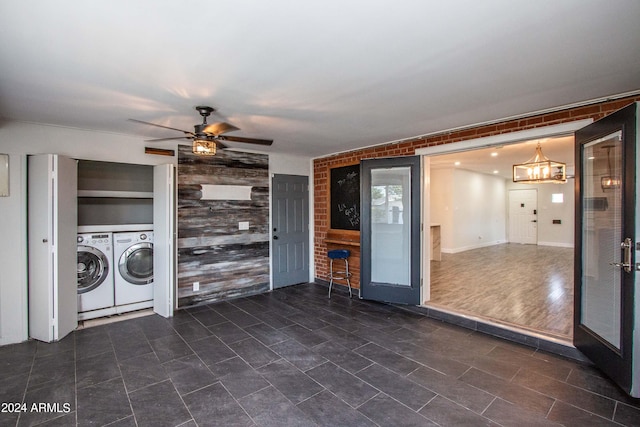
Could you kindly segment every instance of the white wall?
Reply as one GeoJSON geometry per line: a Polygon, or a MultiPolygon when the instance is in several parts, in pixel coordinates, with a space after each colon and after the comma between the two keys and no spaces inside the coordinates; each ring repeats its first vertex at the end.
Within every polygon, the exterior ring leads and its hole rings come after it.
{"type": "MultiPolygon", "coordinates": [[[[177,164],[177,157],[150,155],[144,153],[145,142],[142,137],[19,122],[3,122],[0,128],[0,153],[10,154],[10,197],[0,198],[0,210],[2,218],[0,227],[0,345],[23,341],[28,338],[27,319],[27,294],[26,185],[26,155],[51,153],[64,155],[79,159],[153,165],[170,163],[177,164]]],[[[270,170],[274,173],[304,175],[311,176],[311,158],[292,156],[270,155],[270,170]]],[[[170,145],[164,144],[162,148],[177,149],[177,143],[170,145]]]]}
{"type": "Polygon", "coordinates": [[[431,223],[437,223],[441,224],[442,252],[449,253],[454,253],[481,247],[506,242],[506,186],[503,178],[459,169],[431,169],[431,223]]]}
{"type": "Polygon", "coordinates": [[[456,252],[506,242],[506,219],[505,215],[506,193],[504,180],[498,177],[462,170],[455,170],[453,194],[454,200],[454,237],[452,249],[456,252]]]}
{"type": "Polygon", "coordinates": [[[454,225],[453,206],[454,208],[453,195],[453,169],[431,169],[430,174],[430,223],[440,225],[441,241],[441,249],[448,250],[454,246],[454,238],[453,233],[454,225]]]}
{"type": "MultiPolygon", "coordinates": [[[[269,169],[271,174],[282,174],[306,176],[311,176],[312,162],[311,157],[280,154],[278,155],[270,155],[269,160],[269,169]]],[[[313,187],[310,182],[310,189],[313,187]]],[[[314,200],[311,197],[310,200],[314,200]]]]}
{"type": "Polygon", "coordinates": [[[575,200],[574,181],[569,179],[565,184],[517,184],[507,180],[507,191],[519,189],[537,189],[538,199],[537,203],[538,207],[538,245],[569,247],[574,247],[575,200]],[[563,193],[564,202],[560,204],[551,203],[552,193],[563,193]],[[560,219],[562,224],[553,224],[554,219],[560,219]]]}
{"type": "Polygon", "coordinates": [[[508,204],[507,199],[509,190],[537,188],[538,193],[538,244],[549,246],[574,247],[574,220],[575,202],[574,183],[572,179],[564,184],[516,184],[509,180],[459,169],[431,169],[431,223],[441,224],[442,252],[453,253],[508,241],[508,204]],[[564,202],[560,204],[550,203],[553,193],[562,193],[564,202]],[[559,219],[562,224],[553,224],[554,219],[559,219]]]}
{"type": "MultiPolygon", "coordinates": [[[[28,334],[27,305],[27,276],[26,211],[27,207],[26,194],[23,190],[26,184],[26,155],[10,154],[9,169],[9,197],[0,197],[0,237],[0,345],[18,342],[25,340],[28,334]]],[[[3,144],[0,152],[5,152],[3,144]]]]}

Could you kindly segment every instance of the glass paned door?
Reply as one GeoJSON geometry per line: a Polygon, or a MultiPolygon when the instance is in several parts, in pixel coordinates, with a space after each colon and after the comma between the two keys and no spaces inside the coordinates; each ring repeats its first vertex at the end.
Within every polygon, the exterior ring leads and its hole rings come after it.
{"type": "Polygon", "coordinates": [[[576,219],[575,276],[574,345],[625,390],[635,397],[640,397],[640,376],[633,374],[634,369],[640,371],[640,342],[634,342],[633,332],[640,324],[637,320],[636,285],[637,248],[636,243],[640,237],[637,232],[637,186],[636,181],[638,136],[637,131],[637,102],[576,132],[576,219]]]}
{"type": "Polygon", "coordinates": [[[421,204],[420,165],[420,157],[400,157],[396,158],[362,160],[361,167],[361,293],[363,298],[383,301],[416,305],[420,303],[420,208],[421,204]]]}
{"type": "Polygon", "coordinates": [[[622,153],[621,131],[617,131],[609,135],[583,145],[582,200],[582,290],[581,294],[582,304],[581,323],[608,342],[613,347],[619,350],[621,340],[620,327],[622,282],[621,277],[623,270],[620,266],[623,261],[623,254],[629,252],[632,248],[621,250],[621,243],[626,239],[623,235],[622,189],[621,185],[622,153]]]}
{"type": "Polygon", "coordinates": [[[395,168],[380,168],[371,170],[371,199],[370,203],[371,215],[371,280],[375,282],[388,283],[400,286],[411,286],[410,274],[411,270],[411,246],[410,221],[405,221],[405,216],[410,217],[411,171],[409,167],[397,167],[395,168]]]}

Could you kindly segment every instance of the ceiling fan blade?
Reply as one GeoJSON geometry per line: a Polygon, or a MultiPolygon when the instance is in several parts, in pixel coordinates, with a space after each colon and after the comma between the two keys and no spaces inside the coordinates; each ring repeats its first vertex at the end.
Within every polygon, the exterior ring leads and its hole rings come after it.
{"type": "Polygon", "coordinates": [[[228,146],[220,141],[221,140],[216,139],[216,144],[218,149],[224,149],[228,148],[228,146]]]}
{"type": "Polygon", "coordinates": [[[227,141],[254,144],[269,146],[273,144],[273,140],[250,138],[243,137],[229,136],[224,135],[219,137],[221,139],[227,141]]]}
{"type": "Polygon", "coordinates": [[[193,137],[186,136],[183,136],[179,137],[171,137],[165,138],[149,139],[144,141],[147,142],[159,142],[173,140],[179,140],[186,139],[191,140],[192,138],[193,137]]]}
{"type": "Polygon", "coordinates": [[[177,131],[182,132],[188,135],[193,135],[193,132],[183,130],[166,126],[148,122],[143,121],[134,119],[127,119],[130,121],[134,122],[153,126],[168,129],[177,131]]]}
{"type": "Polygon", "coordinates": [[[206,125],[203,130],[205,133],[217,136],[229,132],[238,130],[240,129],[235,126],[225,122],[215,123],[206,125]]]}

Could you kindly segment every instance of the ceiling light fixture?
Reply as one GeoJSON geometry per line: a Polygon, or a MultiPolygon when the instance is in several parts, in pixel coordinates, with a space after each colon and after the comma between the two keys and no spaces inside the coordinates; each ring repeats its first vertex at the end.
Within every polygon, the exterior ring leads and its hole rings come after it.
{"type": "Polygon", "coordinates": [[[192,151],[194,154],[208,156],[215,156],[217,147],[215,140],[202,139],[200,138],[196,138],[193,140],[192,151]]]}
{"type": "Polygon", "coordinates": [[[567,181],[566,176],[566,163],[555,161],[549,159],[543,155],[540,143],[538,142],[535,155],[525,163],[513,165],[513,182],[522,183],[530,183],[534,184],[541,183],[564,183],[567,181]]]}
{"type": "Polygon", "coordinates": [[[621,184],[621,180],[619,176],[613,175],[612,172],[610,154],[611,148],[616,148],[612,145],[606,145],[607,155],[607,175],[601,177],[601,187],[603,191],[620,188],[621,184]]]}

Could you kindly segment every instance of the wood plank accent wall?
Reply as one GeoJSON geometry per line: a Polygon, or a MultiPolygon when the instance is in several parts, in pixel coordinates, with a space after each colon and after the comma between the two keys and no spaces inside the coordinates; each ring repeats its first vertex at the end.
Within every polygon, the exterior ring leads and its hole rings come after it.
{"type": "Polygon", "coordinates": [[[178,216],[177,220],[178,236],[178,306],[182,307],[263,292],[269,290],[269,192],[268,155],[221,150],[214,156],[193,155],[190,146],[178,146],[178,216]],[[251,200],[201,200],[202,188],[204,184],[252,186],[251,200]],[[249,222],[249,230],[239,230],[238,222],[249,222]],[[193,282],[199,282],[200,290],[193,292],[193,282]]]}
{"type": "Polygon", "coordinates": [[[530,116],[487,125],[472,127],[455,131],[445,132],[385,145],[347,152],[314,160],[314,246],[315,278],[324,281],[328,280],[329,266],[327,250],[339,247],[352,250],[352,258],[350,258],[350,268],[358,269],[351,281],[352,286],[359,288],[359,264],[360,254],[359,249],[354,253],[355,248],[332,243],[336,240],[348,240],[354,238],[345,233],[330,229],[329,204],[329,187],[330,169],[342,165],[358,163],[363,159],[414,155],[416,149],[524,130],[593,118],[597,120],[630,104],[635,101],[640,101],[640,96],[633,96],[549,113],[530,116]]]}

